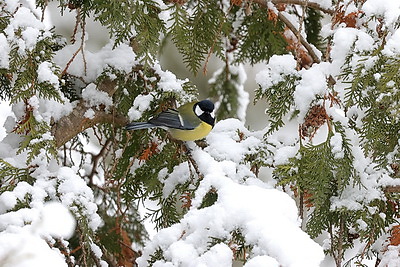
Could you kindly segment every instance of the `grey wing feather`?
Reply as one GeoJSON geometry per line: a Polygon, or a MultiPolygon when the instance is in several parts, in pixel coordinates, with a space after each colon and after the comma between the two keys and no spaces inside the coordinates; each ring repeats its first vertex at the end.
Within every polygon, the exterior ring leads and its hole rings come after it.
{"type": "Polygon", "coordinates": [[[195,127],[191,124],[186,121],[184,121],[181,119],[177,110],[170,109],[161,113],[156,117],[152,119],[149,120],[149,124],[150,123],[157,126],[161,126],[178,129],[189,130],[193,130],[195,127]]]}
{"type": "Polygon", "coordinates": [[[125,129],[128,130],[135,130],[151,128],[155,127],[157,126],[151,123],[145,122],[133,122],[135,123],[130,123],[125,126],[125,129]]]}

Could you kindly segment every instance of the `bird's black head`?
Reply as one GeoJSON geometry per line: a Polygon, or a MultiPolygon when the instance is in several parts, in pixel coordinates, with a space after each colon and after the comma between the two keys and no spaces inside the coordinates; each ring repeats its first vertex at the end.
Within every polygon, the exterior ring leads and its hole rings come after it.
{"type": "Polygon", "coordinates": [[[209,100],[204,100],[197,102],[193,107],[193,109],[196,115],[203,121],[211,125],[212,126],[214,126],[215,121],[214,114],[214,103],[209,100]]]}

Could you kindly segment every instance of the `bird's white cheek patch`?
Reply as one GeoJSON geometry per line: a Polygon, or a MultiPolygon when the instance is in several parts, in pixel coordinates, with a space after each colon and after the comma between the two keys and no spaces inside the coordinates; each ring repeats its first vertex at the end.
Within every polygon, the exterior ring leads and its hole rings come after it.
{"type": "Polygon", "coordinates": [[[213,110],[210,114],[212,118],[215,118],[215,110],[213,110]]]}
{"type": "Polygon", "coordinates": [[[201,116],[204,112],[198,105],[196,105],[195,112],[197,116],[201,116]]]}

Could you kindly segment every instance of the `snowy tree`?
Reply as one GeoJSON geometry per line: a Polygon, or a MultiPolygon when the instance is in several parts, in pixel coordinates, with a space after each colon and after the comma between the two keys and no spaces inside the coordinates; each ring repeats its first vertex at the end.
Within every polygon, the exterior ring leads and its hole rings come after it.
{"type": "Polygon", "coordinates": [[[58,0],[5,0],[0,3],[0,93],[1,101],[0,162],[0,266],[231,266],[236,263],[245,266],[398,266],[400,255],[399,193],[400,189],[400,2],[396,0],[187,0],[58,0]],[[189,79],[178,79],[176,70],[163,67],[159,60],[167,42],[173,42],[187,69],[200,76],[209,69],[211,57],[216,57],[222,64],[209,81],[208,96],[216,103],[218,123],[204,140],[183,143],[173,139],[160,129],[127,132],[123,126],[132,121],[145,121],[161,111],[199,98],[199,91],[189,79]],[[258,131],[250,130],[245,123],[248,104],[252,100],[268,104],[265,114],[255,115],[268,118],[268,124],[258,131]],[[88,40],[100,31],[87,28],[90,21],[97,21],[108,34],[108,42],[96,51],[87,48],[88,40]],[[72,13],[75,19],[67,25],[73,36],[65,35],[51,22],[53,13],[64,15],[72,13]],[[255,99],[250,99],[244,84],[255,63],[262,67],[255,76],[255,99]]]}

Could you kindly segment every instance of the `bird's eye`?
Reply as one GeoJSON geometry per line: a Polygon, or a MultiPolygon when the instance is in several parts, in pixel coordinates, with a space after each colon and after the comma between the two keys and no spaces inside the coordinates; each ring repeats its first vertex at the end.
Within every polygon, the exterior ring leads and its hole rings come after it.
{"type": "Polygon", "coordinates": [[[195,110],[194,110],[196,115],[199,116],[200,116],[205,112],[198,106],[200,105],[196,105],[195,110]]]}

